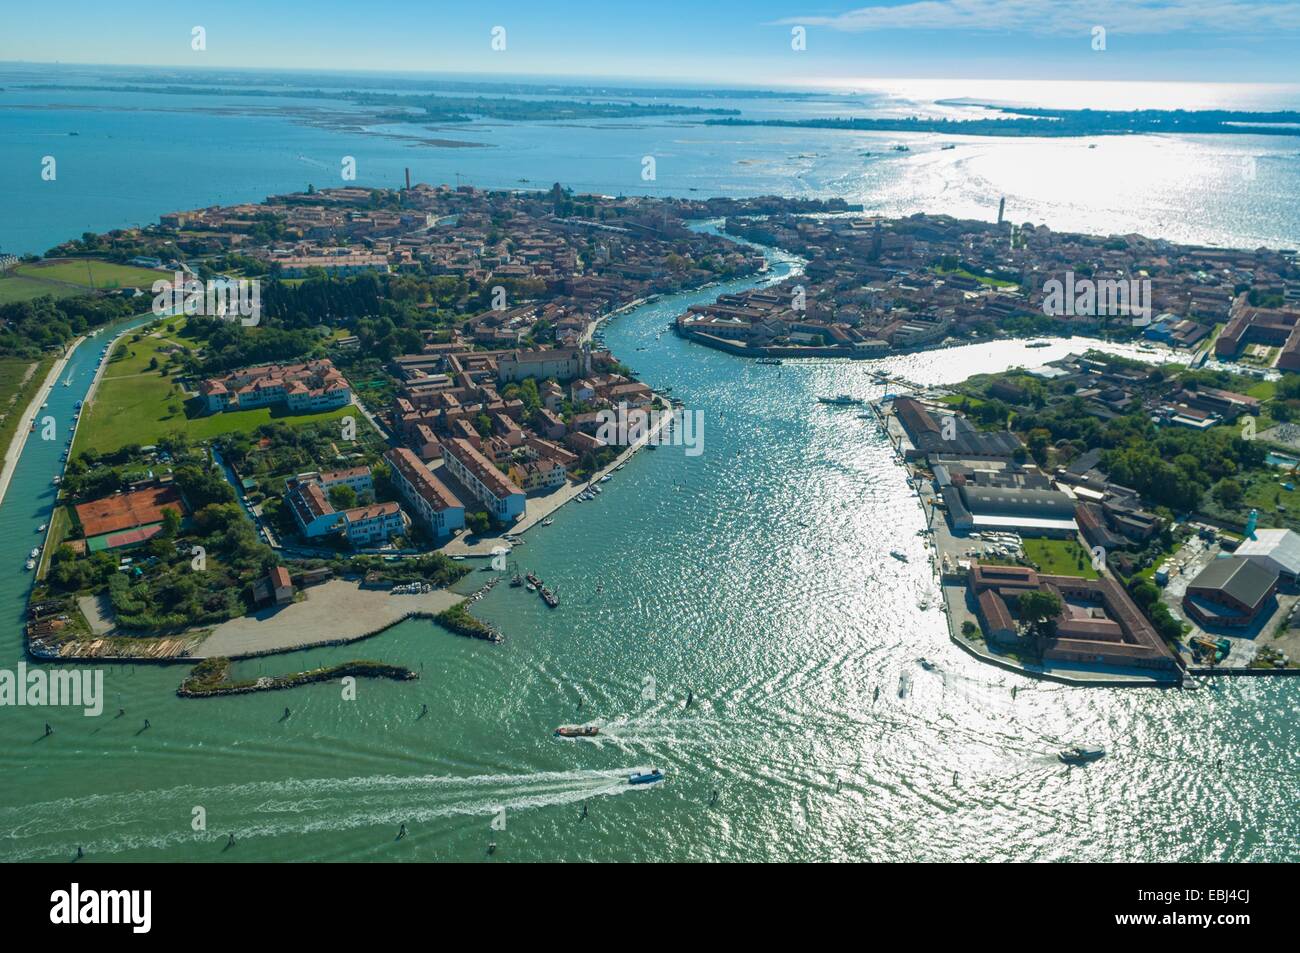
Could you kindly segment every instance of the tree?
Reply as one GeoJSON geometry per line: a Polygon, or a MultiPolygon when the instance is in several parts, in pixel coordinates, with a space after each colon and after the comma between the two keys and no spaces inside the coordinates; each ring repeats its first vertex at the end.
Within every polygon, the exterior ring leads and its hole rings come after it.
{"type": "Polygon", "coordinates": [[[1214,486],[1213,495],[1216,501],[1226,509],[1233,509],[1240,505],[1244,497],[1244,492],[1240,484],[1236,481],[1225,477],[1214,486]]]}
{"type": "Polygon", "coordinates": [[[1035,590],[1020,594],[1017,607],[1020,619],[1041,649],[1042,642],[1054,634],[1057,620],[1062,610],[1061,599],[1053,593],[1035,590]]]}
{"type": "Polygon", "coordinates": [[[178,535],[181,527],[181,517],[178,511],[173,508],[168,508],[163,511],[163,519],[162,536],[166,539],[173,539],[178,535]]]}
{"type": "Polygon", "coordinates": [[[328,495],[331,503],[337,510],[351,509],[357,505],[357,495],[354,489],[346,484],[339,484],[330,488],[328,495]]]}

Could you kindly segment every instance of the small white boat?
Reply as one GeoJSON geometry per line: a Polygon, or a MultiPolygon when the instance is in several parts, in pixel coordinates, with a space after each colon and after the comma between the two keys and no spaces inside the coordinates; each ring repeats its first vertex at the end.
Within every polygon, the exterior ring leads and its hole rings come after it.
{"type": "Polygon", "coordinates": [[[25,570],[30,571],[34,569],[36,565],[36,560],[29,558],[25,564],[25,570]]]}
{"type": "Polygon", "coordinates": [[[29,555],[30,558],[35,559],[39,557],[40,553],[40,547],[34,547],[29,555]]]}
{"type": "Polygon", "coordinates": [[[39,533],[44,532],[48,529],[48,524],[43,523],[38,527],[37,532],[39,533]]]}
{"type": "Polygon", "coordinates": [[[1065,749],[1058,753],[1059,760],[1067,764],[1086,764],[1104,757],[1105,753],[1104,747],[1089,747],[1076,745],[1065,749]]]}
{"type": "Polygon", "coordinates": [[[542,520],[540,524],[542,526],[549,526],[553,525],[554,521],[552,518],[547,518],[542,520]]]}

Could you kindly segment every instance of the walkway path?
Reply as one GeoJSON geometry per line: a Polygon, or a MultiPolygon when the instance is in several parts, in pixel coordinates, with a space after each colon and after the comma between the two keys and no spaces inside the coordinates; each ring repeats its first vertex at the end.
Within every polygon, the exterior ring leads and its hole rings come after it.
{"type": "Polygon", "coordinates": [[[0,472],[0,502],[4,498],[26,443],[33,421],[78,345],[85,340],[84,336],[78,338],[67,347],[64,354],[51,368],[42,384],[23,413],[14,436],[5,454],[3,468],[0,472]]]}

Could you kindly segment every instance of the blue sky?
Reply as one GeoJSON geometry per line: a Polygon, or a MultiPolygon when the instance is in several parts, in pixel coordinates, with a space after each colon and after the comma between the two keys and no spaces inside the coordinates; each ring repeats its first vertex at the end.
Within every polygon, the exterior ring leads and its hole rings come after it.
{"type": "Polygon", "coordinates": [[[206,3],[74,2],[10,4],[0,36],[0,60],[185,66],[452,72],[509,75],[547,74],[759,85],[842,83],[881,77],[959,77],[1299,82],[1300,0],[878,0],[838,3],[821,0],[641,0],[565,0],[512,3],[394,0],[372,3],[336,0],[212,0],[206,3]],[[197,25],[206,30],[207,50],[191,50],[191,31],[197,25]],[[791,31],[798,25],[806,30],[806,51],[791,50],[791,31]],[[504,26],[506,50],[491,50],[491,30],[504,26]],[[1093,28],[1105,28],[1105,51],[1093,50],[1093,28]]]}

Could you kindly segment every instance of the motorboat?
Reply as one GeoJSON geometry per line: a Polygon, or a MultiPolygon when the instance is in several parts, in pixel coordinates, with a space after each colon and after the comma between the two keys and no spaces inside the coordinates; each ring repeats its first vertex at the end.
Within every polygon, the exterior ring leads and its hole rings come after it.
{"type": "Polygon", "coordinates": [[[1105,754],[1104,748],[1098,747],[1091,747],[1076,745],[1067,748],[1058,753],[1058,757],[1061,762],[1068,764],[1084,764],[1101,759],[1105,754]]]}
{"type": "Polygon", "coordinates": [[[902,562],[908,562],[909,558],[906,554],[898,550],[891,550],[890,555],[894,558],[902,562]]]}
{"type": "Polygon", "coordinates": [[[664,780],[664,775],[659,769],[655,768],[648,772],[640,772],[629,775],[629,785],[643,785],[652,784],[664,780]]]}
{"type": "Polygon", "coordinates": [[[29,558],[35,559],[39,557],[40,553],[40,547],[34,547],[29,554],[29,558]]]}
{"type": "Polygon", "coordinates": [[[25,570],[30,571],[34,569],[36,565],[35,559],[29,558],[25,564],[25,570]]]}
{"type": "Polygon", "coordinates": [[[547,518],[541,521],[540,525],[545,527],[553,525],[554,521],[552,518],[547,518]]]}
{"type": "Polygon", "coordinates": [[[44,532],[48,529],[48,524],[42,523],[35,532],[41,533],[44,532]]]}
{"type": "Polygon", "coordinates": [[[597,726],[562,726],[556,729],[554,733],[555,736],[565,738],[572,738],[593,737],[599,734],[599,730],[597,726]]]}
{"type": "Polygon", "coordinates": [[[838,406],[847,406],[860,405],[865,402],[862,398],[858,398],[847,394],[840,394],[833,397],[819,397],[817,398],[820,403],[838,406]]]}

